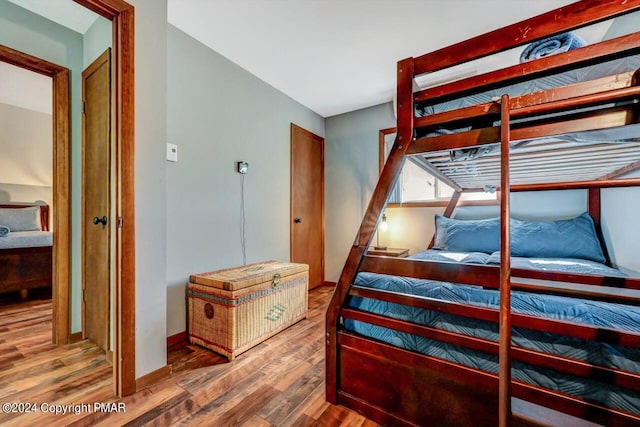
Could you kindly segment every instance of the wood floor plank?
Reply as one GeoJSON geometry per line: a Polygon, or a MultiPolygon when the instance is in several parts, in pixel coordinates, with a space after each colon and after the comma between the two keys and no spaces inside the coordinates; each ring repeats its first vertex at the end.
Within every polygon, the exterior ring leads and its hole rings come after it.
{"type": "Polygon", "coordinates": [[[63,405],[123,403],[127,412],[115,413],[92,411],[54,415],[41,412],[32,414],[0,414],[0,424],[11,426],[152,426],[219,426],[237,425],[252,427],[354,426],[373,427],[378,425],[343,407],[331,405],[325,401],[324,370],[324,316],[333,288],[321,287],[310,292],[308,317],[239,356],[231,362],[225,358],[199,346],[189,345],[169,353],[166,358],[172,366],[172,376],[122,399],[112,396],[111,366],[107,362],[103,351],[87,341],[56,347],[51,344],[50,301],[26,301],[21,304],[0,304],[0,389],[1,403],[9,399],[63,405]]]}
{"type": "Polygon", "coordinates": [[[324,368],[323,370],[324,360],[306,372],[276,398],[264,406],[258,414],[271,423],[277,425],[281,425],[287,417],[289,417],[308,395],[316,389],[318,385],[322,384],[324,380],[324,368]]]}

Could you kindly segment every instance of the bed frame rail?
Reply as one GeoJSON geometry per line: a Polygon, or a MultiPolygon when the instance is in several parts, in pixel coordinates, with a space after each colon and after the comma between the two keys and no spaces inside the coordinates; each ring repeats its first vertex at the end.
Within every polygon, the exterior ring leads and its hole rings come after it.
{"type": "MultiPolygon", "coordinates": [[[[431,425],[456,427],[463,426],[480,426],[495,427],[498,423],[498,376],[433,357],[412,352],[351,333],[340,331],[338,336],[341,359],[339,376],[343,379],[343,385],[336,397],[338,402],[364,413],[384,425],[431,425]],[[367,395],[366,401],[358,396],[367,395]]],[[[603,407],[556,392],[513,381],[512,386],[513,396],[584,420],[589,419],[602,425],[631,427],[638,424],[640,417],[603,407]]],[[[526,417],[514,407],[513,424],[531,426],[540,424],[531,421],[533,416],[540,420],[539,414],[526,417]],[[523,418],[529,418],[529,422],[521,423],[523,418]]],[[[591,425],[574,419],[573,424],[562,423],[554,425],[591,425]]]]}
{"type": "MultiPolygon", "coordinates": [[[[452,262],[442,262],[375,256],[364,256],[359,272],[364,271],[382,274],[395,275],[417,278],[475,285],[493,288],[498,288],[499,267],[492,265],[459,264],[452,262]]],[[[563,273],[548,271],[520,269],[512,269],[512,277],[597,286],[601,286],[603,294],[610,293],[612,298],[623,298],[633,300],[633,294],[640,300],[640,292],[628,293],[616,291],[622,288],[640,290],[640,279],[627,277],[618,277],[571,273],[563,273]]],[[[536,285],[530,284],[526,290],[531,290],[536,285]]],[[[577,296],[575,292],[567,291],[573,296],[577,296]]],[[[548,286],[541,290],[547,292],[548,286]]],[[[563,289],[560,285],[557,289],[563,289]]]]}
{"type": "Polygon", "coordinates": [[[530,43],[540,39],[586,26],[632,12],[640,8],[640,0],[614,0],[604,2],[600,0],[582,0],[537,16],[490,32],[429,53],[415,58],[415,76],[447,68],[530,43]]]}

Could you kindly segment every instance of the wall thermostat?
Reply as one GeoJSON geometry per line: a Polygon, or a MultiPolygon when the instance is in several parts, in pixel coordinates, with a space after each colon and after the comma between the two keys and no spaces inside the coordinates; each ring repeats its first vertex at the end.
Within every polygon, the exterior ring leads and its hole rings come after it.
{"type": "Polygon", "coordinates": [[[178,148],[176,144],[167,144],[167,149],[166,156],[167,160],[173,162],[177,162],[178,160],[178,148]]]}
{"type": "Polygon", "coordinates": [[[248,172],[248,164],[247,162],[239,161],[237,163],[237,172],[241,174],[247,174],[248,172]]]}

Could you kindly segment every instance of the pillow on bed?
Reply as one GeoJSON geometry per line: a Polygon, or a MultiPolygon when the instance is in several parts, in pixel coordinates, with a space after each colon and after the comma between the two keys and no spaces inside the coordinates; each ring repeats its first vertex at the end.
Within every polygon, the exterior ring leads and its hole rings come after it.
{"type": "Polygon", "coordinates": [[[517,256],[535,258],[576,258],[590,260],[602,263],[606,262],[595,228],[593,220],[586,212],[575,218],[564,220],[541,222],[523,221],[511,219],[511,248],[512,256],[517,256]]]}
{"type": "Polygon", "coordinates": [[[435,237],[433,249],[437,249],[458,252],[482,252],[490,254],[500,249],[500,219],[496,218],[477,220],[459,220],[442,216],[443,215],[435,215],[435,237]]]}
{"type": "MultiPolygon", "coordinates": [[[[511,219],[511,248],[512,256],[539,258],[576,258],[590,260],[602,263],[606,262],[595,228],[593,221],[586,212],[575,218],[564,220],[539,222],[511,219]]],[[[500,218],[495,218],[480,220],[458,220],[437,215],[435,219],[436,228],[434,249],[462,252],[479,252],[492,253],[500,250],[500,218]]]]}
{"type": "Polygon", "coordinates": [[[19,208],[0,208],[0,224],[9,228],[12,232],[23,231],[40,231],[42,228],[40,218],[40,207],[36,206],[31,207],[19,208]]]}

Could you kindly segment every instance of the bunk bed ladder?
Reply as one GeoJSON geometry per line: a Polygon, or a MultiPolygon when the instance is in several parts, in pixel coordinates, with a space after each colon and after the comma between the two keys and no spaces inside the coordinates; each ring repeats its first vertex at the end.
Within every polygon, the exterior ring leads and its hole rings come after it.
{"type": "Polygon", "coordinates": [[[397,75],[397,90],[398,96],[397,119],[398,131],[393,146],[374,191],[353,245],[350,250],[346,263],[342,271],[326,313],[326,397],[327,401],[334,404],[338,403],[338,374],[339,370],[338,361],[338,340],[337,327],[340,323],[340,313],[367,249],[373,240],[374,235],[391,192],[401,172],[405,155],[413,140],[414,118],[413,91],[414,63],[413,58],[408,58],[398,62],[397,75]]]}
{"type": "Polygon", "coordinates": [[[509,96],[505,94],[501,98],[501,124],[500,128],[501,136],[501,159],[500,208],[500,302],[499,327],[499,427],[510,427],[512,418],[511,403],[511,277],[510,260],[511,256],[510,243],[510,184],[509,180],[510,130],[509,96]]]}

